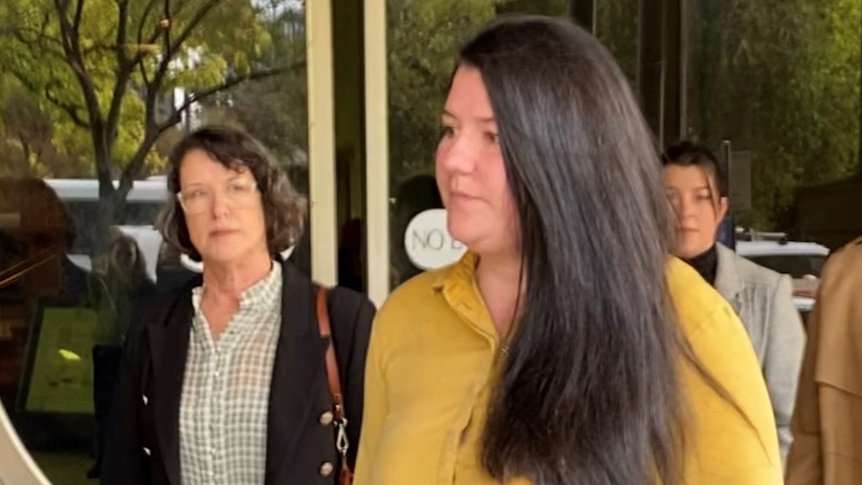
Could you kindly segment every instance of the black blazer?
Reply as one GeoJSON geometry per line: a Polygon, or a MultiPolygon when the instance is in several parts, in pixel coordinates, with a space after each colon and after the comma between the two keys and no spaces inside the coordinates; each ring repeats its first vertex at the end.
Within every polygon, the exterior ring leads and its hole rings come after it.
{"type": "MultiPolygon", "coordinates": [[[[121,365],[113,410],[113,424],[105,453],[101,483],[107,485],[165,484],[180,485],[179,411],[184,372],[193,313],[191,289],[202,284],[198,276],[182,289],[141,305],[129,334],[121,365]]],[[[335,431],[332,425],[321,424],[320,416],[333,408],[325,368],[326,341],[320,335],[315,311],[316,285],[288,262],[283,267],[282,323],[275,356],[269,400],[265,484],[331,485],[337,481],[340,462],[335,446],[335,431]],[[325,476],[326,464],[331,464],[332,474],[325,476]]],[[[328,300],[333,339],[337,355],[348,422],[348,464],[355,464],[363,407],[364,366],[375,307],[364,295],[344,288],[332,288],[328,300]]]]}

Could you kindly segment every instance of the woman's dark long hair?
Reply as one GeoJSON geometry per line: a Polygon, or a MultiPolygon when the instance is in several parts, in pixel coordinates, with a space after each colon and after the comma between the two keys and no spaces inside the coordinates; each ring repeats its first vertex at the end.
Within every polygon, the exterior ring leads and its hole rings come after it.
{"type": "Polygon", "coordinates": [[[566,20],[517,15],[494,22],[461,49],[459,65],[480,69],[494,111],[510,190],[518,208],[525,288],[521,315],[491,403],[483,437],[482,465],[498,480],[521,475],[539,484],[617,485],[678,484],[681,476],[682,429],[686,412],[677,372],[682,345],[665,278],[672,223],[670,209],[661,184],[661,165],[650,133],[626,79],[604,47],[588,33],[566,20]]]}

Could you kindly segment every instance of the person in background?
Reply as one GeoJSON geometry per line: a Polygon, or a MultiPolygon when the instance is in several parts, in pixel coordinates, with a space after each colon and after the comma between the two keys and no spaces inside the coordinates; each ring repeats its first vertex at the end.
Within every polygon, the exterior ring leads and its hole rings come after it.
{"type": "Polygon", "coordinates": [[[338,484],[341,465],[353,463],[360,434],[366,349],[375,308],[366,296],[341,287],[325,292],[280,255],[302,235],[306,200],[295,192],[281,167],[261,144],[246,133],[230,128],[207,126],[185,136],[169,155],[168,189],[173,195],[160,218],[159,229],[166,242],[202,265],[202,274],[182,289],[158,297],[136,310],[122,360],[113,416],[113,429],[105,455],[101,482],[108,485],[216,484],[338,484]],[[339,413],[346,410],[348,443],[336,439],[344,429],[339,413]],[[319,324],[329,319],[332,333],[326,336],[319,324]],[[338,408],[332,382],[340,386],[338,408]],[[334,350],[335,363],[329,366],[327,354],[334,350]]]}
{"type": "Polygon", "coordinates": [[[823,270],[815,304],[808,321],[808,343],[801,374],[792,427],[795,439],[789,454],[786,478],[786,485],[857,485],[862,483],[862,238],[858,238],[830,256],[823,270]]]}
{"type": "Polygon", "coordinates": [[[100,314],[95,339],[97,343],[120,347],[124,341],[132,320],[132,303],[137,298],[146,299],[156,294],[155,284],[147,274],[145,257],[134,238],[122,233],[120,229],[114,227],[110,239],[108,250],[102,261],[95,261],[93,271],[89,274],[88,291],[91,305],[100,314]]]}
{"type": "Polygon", "coordinates": [[[661,183],[661,168],[646,124],[624,75],[600,42],[568,20],[518,15],[496,20],[461,49],[442,114],[435,169],[451,235],[469,249],[459,263],[416,276],[395,291],[381,309],[372,332],[366,375],[366,403],[355,485],[506,485],[780,484],[782,476],[777,437],[766,388],[750,341],[729,304],[689,266],[668,255],[672,241],[672,214],[661,183]]]}
{"type": "Polygon", "coordinates": [[[790,424],[805,344],[805,331],[799,313],[793,303],[791,278],[756,264],[716,241],[719,228],[727,213],[729,205],[727,181],[715,155],[706,147],[686,140],[667,148],[662,156],[665,190],[677,216],[677,238],[673,253],[689,264],[730,303],[742,322],[751,340],[767,385],[777,428],[783,464],[792,441],[790,424]]]}
{"type": "Polygon", "coordinates": [[[100,265],[96,263],[88,279],[90,303],[97,313],[97,322],[92,351],[93,365],[93,395],[96,424],[96,461],[87,474],[89,478],[98,478],[109,428],[109,417],[122,355],[122,346],[131,323],[134,301],[150,299],[156,292],[155,284],[146,274],[146,261],[136,241],[114,227],[101,270],[95,269],[100,265]]]}

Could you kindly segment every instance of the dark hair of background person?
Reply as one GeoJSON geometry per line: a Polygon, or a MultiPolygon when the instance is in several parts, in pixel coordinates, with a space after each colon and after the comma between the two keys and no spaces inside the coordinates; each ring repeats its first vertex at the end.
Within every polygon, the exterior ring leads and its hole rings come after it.
{"type": "Polygon", "coordinates": [[[666,148],[661,157],[663,166],[671,165],[684,167],[693,166],[698,167],[705,171],[708,177],[713,199],[717,201],[721,198],[728,196],[728,185],[726,176],[722,167],[714,153],[705,146],[688,140],[684,140],[666,148]]]}

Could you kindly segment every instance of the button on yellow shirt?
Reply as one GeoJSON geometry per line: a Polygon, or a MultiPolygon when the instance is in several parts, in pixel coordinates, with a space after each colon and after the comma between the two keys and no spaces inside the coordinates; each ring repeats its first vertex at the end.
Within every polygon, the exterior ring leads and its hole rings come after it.
{"type": "MultiPolygon", "coordinates": [[[[481,433],[490,392],[492,369],[500,353],[497,333],[474,283],[475,256],[469,253],[453,267],[417,276],[395,291],[377,315],[372,334],[366,371],[365,412],[354,485],[490,485],[499,483],[484,472],[479,461],[481,433]]],[[[694,270],[674,258],[668,264],[668,284],[682,330],[702,364],[736,401],[738,408],[721,398],[688,362],[681,370],[682,388],[687,393],[693,421],[687,428],[688,440],[685,457],[685,480],[690,485],[770,485],[782,483],[777,434],[767,391],[751,344],[743,327],[727,303],[694,270]]],[[[514,480],[507,485],[530,485],[527,480],[514,480]]]]}

